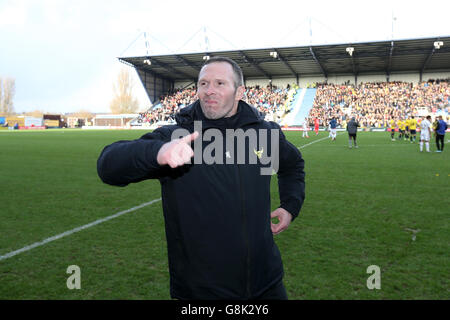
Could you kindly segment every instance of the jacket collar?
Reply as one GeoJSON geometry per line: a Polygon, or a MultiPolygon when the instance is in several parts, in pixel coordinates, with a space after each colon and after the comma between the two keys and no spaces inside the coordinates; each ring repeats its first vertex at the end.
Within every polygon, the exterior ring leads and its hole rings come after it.
{"type": "Polygon", "coordinates": [[[262,122],[264,119],[263,115],[254,107],[241,100],[239,101],[237,113],[229,118],[211,119],[206,118],[202,111],[199,99],[192,104],[184,108],[178,113],[175,115],[175,119],[178,125],[184,127],[190,127],[194,125],[194,121],[202,121],[202,126],[204,129],[211,128],[217,128],[221,129],[234,128],[232,129],[240,128],[246,125],[262,122]]]}

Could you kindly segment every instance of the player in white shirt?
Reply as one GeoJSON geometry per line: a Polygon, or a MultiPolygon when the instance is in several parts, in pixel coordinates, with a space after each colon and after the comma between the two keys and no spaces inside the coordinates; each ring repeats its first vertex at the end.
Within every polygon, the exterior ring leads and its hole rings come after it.
{"type": "Polygon", "coordinates": [[[303,137],[309,138],[308,132],[309,128],[308,121],[306,118],[303,123],[303,132],[302,137],[305,138],[303,137]]]}
{"type": "Polygon", "coordinates": [[[423,150],[423,144],[425,141],[426,151],[430,153],[429,140],[430,142],[431,132],[431,116],[427,116],[426,118],[421,121],[420,126],[421,133],[420,136],[420,152],[424,151],[423,150]]]}

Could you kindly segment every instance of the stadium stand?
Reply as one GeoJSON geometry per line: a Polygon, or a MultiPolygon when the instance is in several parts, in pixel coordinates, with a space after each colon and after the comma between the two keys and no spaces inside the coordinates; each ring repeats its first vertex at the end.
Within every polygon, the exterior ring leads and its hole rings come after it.
{"type": "Polygon", "coordinates": [[[198,74],[206,58],[213,56],[224,56],[232,59],[241,67],[246,85],[255,87],[266,88],[267,84],[285,88],[290,83],[284,105],[277,101],[274,105],[260,103],[249,95],[250,102],[266,113],[268,120],[275,120],[286,129],[298,130],[307,114],[310,124],[317,117],[322,127],[326,126],[330,116],[335,115],[340,126],[344,126],[349,113],[357,116],[363,125],[370,128],[383,128],[386,124],[387,118],[405,116],[412,112],[420,115],[430,111],[433,116],[441,112],[448,118],[448,82],[450,78],[450,36],[437,36],[427,38],[405,39],[325,45],[306,45],[289,47],[246,49],[227,51],[183,53],[118,58],[122,63],[135,68],[152,104],[159,100],[162,105],[141,116],[140,123],[145,118],[145,124],[151,122],[156,126],[158,121],[170,119],[172,114],[177,107],[163,107],[161,96],[174,92],[174,88],[184,88],[195,85],[198,74]],[[307,95],[302,88],[316,88],[316,94],[307,95]],[[305,101],[311,100],[314,95],[312,106],[305,101]],[[429,79],[448,79],[433,81],[429,79]],[[308,105],[311,109],[308,114],[308,105]]]}
{"type": "Polygon", "coordinates": [[[429,114],[439,113],[447,117],[450,111],[450,93],[449,80],[431,80],[426,82],[422,82],[415,84],[407,82],[388,82],[362,83],[356,86],[349,84],[338,85],[334,84],[319,84],[313,108],[309,116],[309,122],[312,123],[314,118],[318,118],[323,127],[332,116],[336,117],[339,126],[344,127],[346,121],[350,114],[355,115],[362,125],[367,128],[383,128],[388,126],[388,121],[392,118],[406,118],[411,115],[420,116],[424,113],[429,114]]]}
{"type": "MultiPolygon", "coordinates": [[[[149,109],[144,113],[140,113],[137,119],[133,120],[131,125],[139,125],[146,124],[151,125],[158,124],[169,123],[174,121],[173,117],[179,110],[192,103],[197,99],[195,87],[182,90],[178,90],[173,94],[161,97],[159,103],[149,109]]],[[[285,108],[290,90],[290,86],[283,88],[279,88],[275,86],[259,87],[261,86],[252,86],[246,88],[244,95],[245,100],[256,107],[260,112],[264,114],[267,120],[275,121],[279,121],[280,117],[284,115],[286,111],[285,108]]]]}
{"type": "MultiPolygon", "coordinates": [[[[272,86],[253,86],[246,89],[245,100],[265,115],[267,120],[275,121],[288,126],[297,126],[302,124],[305,118],[312,127],[315,118],[319,119],[320,126],[325,127],[331,117],[336,117],[340,127],[345,127],[346,122],[350,115],[355,115],[364,128],[386,128],[391,118],[405,118],[410,115],[421,116],[421,113],[434,114],[439,113],[447,117],[450,113],[450,92],[449,79],[445,80],[431,80],[414,84],[410,82],[367,82],[356,85],[350,84],[336,84],[316,83],[314,88],[299,88],[295,86],[283,88],[272,86]]],[[[188,88],[160,98],[161,102],[144,113],[140,114],[136,122],[150,125],[171,122],[175,113],[196,100],[195,88],[188,88]]]]}

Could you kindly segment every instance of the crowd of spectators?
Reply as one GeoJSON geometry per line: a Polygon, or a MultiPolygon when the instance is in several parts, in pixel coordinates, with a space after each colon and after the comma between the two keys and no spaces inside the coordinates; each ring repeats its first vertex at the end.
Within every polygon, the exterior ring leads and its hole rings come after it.
{"type": "Polygon", "coordinates": [[[139,114],[138,122],[143,123],[149,123],[150,125],[161,121],[170,121],[177,112],[182,108],[191,104],[197,99],[196,92],[195,88],[189,88],[185,89],[178,89],[172,94],[160,97],[160,103],[153,108],[144,113],[139,114]]]}
{"type": "Polygon", "coordinates": [[[337,120],[339,126],[344,127],[350,116],[354,116],[365,128],[375,128],[386,127],[390,119],[406,118],[419,115],[419,109],[425,108],[427,114],[443,111],[450,114],[450,91],[449,80],[432,80],[425,82],[415,84],[407,82],[390,82],[362,83],[357,85],[345,84],[318,84],[313,107],[310,112],[308,121],[311,125],[317,117],[321,126],[326,126],[329,120],[334,116],[337,120]]]}
{"type": "MultiPolygon", "coordinates": [[[[172,94],[160,97],[160,104],[156,105],[155,107],[144,113],[139,114],[138,122],[153,124],[162,121],[168,121],[173,120],[174,115],[183,108],[197,100],[196,89],[194,88],[189,88],[187,89],[178,90],[172,94]]],[[[280,115],[276,113],[284,108],[290,87],[289,85],[285,88],[279,88],[275,86],[268,86],[264,87],[258,86],[247,87],[244,96],[243,100],[254,106],[270,120],[271,120],[280,115]]]]}
{"type": "Polygon", "coordinates": [[[258,86],[252,87],[247,87],[244,96],[244,100],[251,105],[255,106],[260,112],[264,114],[269,118],[273,118],[273,115],[277,113],[278,111],[283,110],[287,100],[290,87],[289,85],[285,88],[279,88],[275,86],[270,86],[262,87],[258,86]]]}
{"type": "MultiPolygon", "coordinates": [[[[450,89],[449,80],[431,80],[415,84],[407,82],[387,82],[361,83],[355,86],[349,83],[343,84],[334,84],[318,83],[314,85],[317,89],[313,107],[309,114],[308,123],[312,126],[317,117],[321,126],[326,126],[331,118],[335,117],[339,126],[344,127],[349,118],[353,116],[366,128],[375,128],[386,127],[390,119],[407,118],[412,115],[417,116],[419,110],[425,108],[427,113],[434,113],[441,110],[450,115],[450,89]]],[[[255,86],[247,87],[243,99],[258,109],[261,113],[265,114],[267,120],[280,120],[288,109],[286,106],[289,102],[288,97],[290,85],[285,88],[281,88],[274,86],[255,86]]],[[[177,90],[172,94],[160,97],[160,104],[146,112],[139,115],[139,122],[152,124],[162,121],[172,121],[175,114],[181,109],[197,100],[195,87],[181,90],[177,90]]]]}

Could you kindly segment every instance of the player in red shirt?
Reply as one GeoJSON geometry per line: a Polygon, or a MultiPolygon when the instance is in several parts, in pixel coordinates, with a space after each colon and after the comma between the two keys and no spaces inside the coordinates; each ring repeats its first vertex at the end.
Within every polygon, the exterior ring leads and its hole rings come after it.
{"type": "Polygon", "coordinates": [[[314,123],[314,130],[316,134],[317,135],[318,135],[319,129],[319,119],[317,118],[315,118],[314,123]]]}

